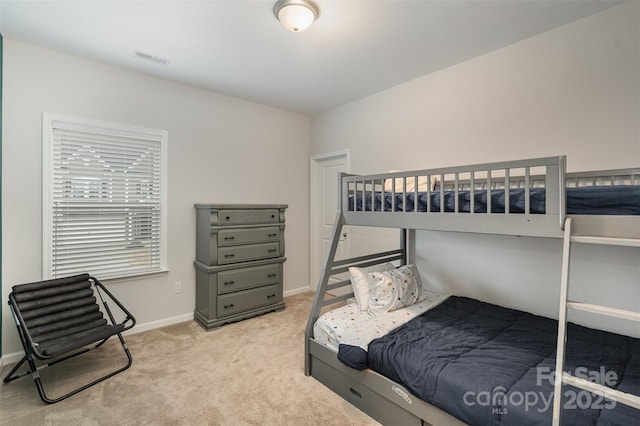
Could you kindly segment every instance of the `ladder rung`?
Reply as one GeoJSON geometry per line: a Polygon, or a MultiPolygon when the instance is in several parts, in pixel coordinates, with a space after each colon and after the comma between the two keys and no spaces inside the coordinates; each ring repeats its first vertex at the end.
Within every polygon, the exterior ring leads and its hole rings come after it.
{"type": "Polygon", "coordinates": [[[322,306],[325,306],[333,304],[350,299],[350,298],[354,297],[354,296],[353,292],[350,293],[338,296],[323,300],[322,302],[322,306]]]}
{"type": "Polygon", "coordinates": [[[334,283],[328,284],[325,289],[325,291],[335,290],[336,289],[341,288],[352,284],[350,280],[345,280],[334,283]]]}
{"type": "Polygon", "coordinates": [[[567,307],[570,308],[594,313],[607,316],[614,317],[636,321],[640,321],[640,312],[636,312],[632,311],[614,308],[600,305],[596,305],[587,303],[571,301],[567,301],[567,307]]]}
{"type": "Polygon", "coordinates": [[[640,239],[626,238],[596,237],[598,236],[572,236],[571,239],[572,242],[592,244],[612,245],[640,247],[640,239]]]}
{"type": "Polygon", "coordinates": [[[573,376],[567,373],[563,373],[562,377],[564,383],[586,390],[595,394],[603,396],[603,397],[635,408],[640,410],[640,396],[619,391],[597,383],[573,376]]]}

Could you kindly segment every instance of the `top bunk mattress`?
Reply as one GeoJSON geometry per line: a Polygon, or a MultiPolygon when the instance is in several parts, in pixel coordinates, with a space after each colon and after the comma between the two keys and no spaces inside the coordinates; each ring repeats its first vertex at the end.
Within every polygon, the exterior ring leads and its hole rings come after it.
{"type": "MultiPolygon", "coordinates": [[[[640,215],[640,185],[617,185],[613,186],[596,186],[570,187],[566,188],[566,211],[568,215],[640,215]]],[[[394,212],[416,212],[416,192],[406,192],[406,206],[403,192],[365,192],[364,198],[360,190],[356,196],[350,195],[348,211],[377,211],[394,212]]],[[[417,212],[426,212],[429,205],[429,212],[441,212],[441,197],[444,199],[444,212],[455,212],[456,192],[444,190],[444,197],[440,196],[440,191],[422,191],[417,193],[417,212]]],[[[546,188],[530,188],[529,202],[531,214],[545,214],[546,206],[546,188]]],[[[509,213],[525,213],[525,188],[520,188],[509,189],[509,213]]],[[[505,213],[506,198],[504,189],[492,189],[491,194],[491,213],[505,213]]],[[[473,191],[475,213],[487,213],[488,207],[488,197],[486,189],[473,191]]],[[[458,195],[458,212],[468,214],[471,210],[471,190],[459,190],[458,195]]]]}

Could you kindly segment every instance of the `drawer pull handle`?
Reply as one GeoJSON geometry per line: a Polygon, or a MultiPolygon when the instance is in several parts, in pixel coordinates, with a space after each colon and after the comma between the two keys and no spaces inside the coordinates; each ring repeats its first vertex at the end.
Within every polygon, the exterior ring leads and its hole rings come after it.
{"type": "Polygon", "coordinates": [[[234,281],[228,281],[223,283],[225,284],[223,285],[231,285],[235,283],[234,281]]]}
{"type": "Polygon", "coordinates": [[[276,249],[269,249],[268,252],[271,253],[275,252],[278,250],[276,249]]]}
{"type": "Polygon", "coordinates": [[[234,304],[230,304],[228,305],[224,305],[224,309],[228,309],[234,307],[234,304]]]}
{"type": "Polygon", "coordinates": [[[277,296],[275,295],[277,294],[270,294],[272,295],[267,295],[268,300],[269,299],[277,296]]]}
{"type": "Polygon", "coordinates": [[[231,258],[235,256],[235,254],[225,254],[225,258],[231,258]]]}
{"type": "Polygon", "coordinates": [[[228,236],[230,237],[225,237],[224,240],[233,240],[236,238],[233,236],[228,236]]]}
{"type": "Polygon", "coordinates": [[[275,233],[272,233],[268,234],[268,237],[275,237],[279,234],[275,233]]]}
{"type": "Polygon", "coordinates": [[[230,216],[226,216],[226,220],[230,220],[230,216]]]}
{"type": "Polygon", "coordinates": [[[359,398],[362,398],[362,394],[353,388],[349,388],[349,391],[354,395],[359,398]]]}
{"type": "Polygon", "coordinates": [[[271,218],[275,218],[275,214],[274,216],[272,213],[271,218]]]}
{"type": "Polygon", "coordinates": [[[271,273],[273,274],[268,274],[268,276],[266,277],[271,278],[275,277],[278,275],[275,273],[271,273]]]}

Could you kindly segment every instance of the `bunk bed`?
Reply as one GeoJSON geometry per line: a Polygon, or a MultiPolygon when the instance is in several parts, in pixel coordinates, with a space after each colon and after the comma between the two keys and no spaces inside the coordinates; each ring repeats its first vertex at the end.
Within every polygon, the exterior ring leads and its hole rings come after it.
{"type": "MultiPolygon", "coordinates": [[[[602,410],[602,424],[615,424],[637,418],[640,407],[640,341],[567,323],[567,310],[573,309],[640,322],[640,313],[568,300],[569,270],[572,244],[584,243],[640,247],[640,169],[566,173],[566,156],[523,160],[361,176],[341,173],[339,181],[339,207],[328,252],[305,331],[305,374],[310,375],[383,424],[522,424],[531,422],[561,424],[561,416],[566,416],[565,423],[596,420],[599,414],[586,410],[562,410],[564,388],[587,390],[609,404],[618,404],[617,410],[602,410]],[[555,321],[469,299],[451,296],[433,304],[434,295],[425,296],[427,308],[406,315],[410,322],[367,325],[373,329],[372,336],[385,335],[362,345],[337,342],[332,348],[319,335],[318,319],[346,309],[352,322],[364,315],[351,305],[342,306],[355,296],[352,292],[334,297],[335,290],[353,285],[343,276],[353,267],[368,268],[386,264],[407,265],[414,261],[410,249],[411,230],[430,230],[510,235],[563,239],[563,250],[559,320],[555,321]],[[509,349],[519,351],[516,363],[531,357],[531,366],[522,366],[501,397],[509,397],[508,392],[523,392],[536,381],[533,371],[541,366],[562,379],[548,382],[542,390],[553,397],[553,408],[536,417],[518,417],[517,409],[508,416],[502,406],[452,408],[447,402],[461,399],[465,390],[501,389],[501,383],[485,375],[475,381],[479,358],[467,357],[469,363],[447,369],[447,361],[475,352],[452,334],[467,325],[477,333],[480,327],[474,320],[474,312],[477,318],[494,315],[514,321],[507,329],[514,333],[537,334],[541,337],[532,344],[509,349]],[[395,228],[400,229],[400,249],[342,260],[334,260],[339,239],[344,225],[395,228]],[[591,351],[598,345],[596,357],[610,357],[623,378],[615,389],[586,380],[569,367],[589,361],[575,358],[576,353],[585,353],[584,348],[567,341],[567,328],[572,336],[582,336],[591,351]],[[403,367],[390,364],[389,360],[405,353],[404,336],[417,341],[416,329],[429,329],[419,353],[407,357],[425,359],[426,364],[403,367]],[[546,354],[531,354],[532,346],[542,347],[546,354]],[[424,382],[414,383],[415,376],[425,376],[424,382]],[[462,377],[448,374],[453,370],[462,371],[462,377]],[[455,330],[446,326],[455,323],[455,330]]],[[[488,338],[476,344],[476,348],[507,364],[503,343],[488,338]]],[[[504,338],[506,333],[493,333],[492,338],[504,338]]],[[[489,320],[488,329],[497,325],[489,320]]],[[[479,332],[492,334],[485,328],[479,332]]]]}

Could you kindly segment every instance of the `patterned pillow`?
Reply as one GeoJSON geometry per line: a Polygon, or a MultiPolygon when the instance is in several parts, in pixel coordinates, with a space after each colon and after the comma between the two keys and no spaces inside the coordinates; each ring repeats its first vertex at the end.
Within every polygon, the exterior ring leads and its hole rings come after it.
{"type": "Polygon", "coordinates": [[[393,264],[386,262],[388,263],[363,268],[355,267],[349,267],[350,278],[355,298],[360,311],[367,311],[369,306],[369,292],[373,285],[373,282],[369,280],[369,273],[374,272],[378,272],[391,270],[396,268],[393,264]]]}
{"type": "Polygon", "coordinates": [[[412,265],[406,265],[390,271],[376,272],[369,273],[370,278],[375,282],[369,293],[369,313],[375,315],[386,312],[390,312],[413,304],[419,300],[422,284],[416,266],[412,265]]]}

